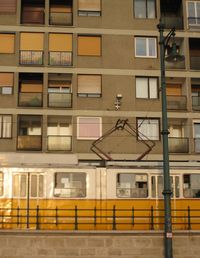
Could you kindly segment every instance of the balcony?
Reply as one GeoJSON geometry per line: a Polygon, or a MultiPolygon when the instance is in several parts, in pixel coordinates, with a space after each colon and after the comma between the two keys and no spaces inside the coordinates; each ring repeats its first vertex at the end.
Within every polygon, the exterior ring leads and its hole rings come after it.
{"type": "Polygon", "coordinates": [[[200,138],[194,138],[194,152],[196,153],[200,153],[200,138]]]}
{"type": "Polygon", "coordinates": [[[187,108],[187,100],[186,96],[178,96],[168,95],[167,98],[167,109],[170,110],[186,110],[187,108]]]}
{"type": "Polygon", "coordinates": [[[190,68],[194,70],[200,70],[200,51],[199,54],[196,56],[190,56],[190,68]]]}
{"type": "Polygon", "coordinates": [[[42,65],[43,63],[43,51],[31,51],[21,50],[20,53],[20,64],[25,65],[42,65]]]}
{"type": "Polygon", "coordinates": [[[174,25],[176,25],[176,29],[181,30],[179,29],[183,29],[183,19],[182,17],[168,16],[162,16],[162,21],[164,25],[165,23],[165,27],[166,29],[170,29],[174,27],[174,25]]]}
{"type": "Polygon", "coordinates": [[[42,105],[42,93],[19,93],[19,106],[22,107],[41,107],[42,105]]]}
{"type": "Polygon", "coordinates": [[[47,141],[48,147],[48,151],[71,151],[72,147],[72,136],[48,136],[48,143],[47,141]]]}
{"type": "Polygon", "coordinates": [[[29,11],[28,7],[26,10],[25,7],[22,13],[21,22],[23,24],[44,24],[45,18],[44,20],[45,15],[44,14],[44,10],[33,10],[33,9],[32,7],[29,11]]]}
{"type": "Polygon", "coordinates": [[[65,25],[69,26],[72,25],[73,17],[72,13],[60,12],[50,12],[50,22],[49,20],[50,25],[65,25]]]}
{"type": "Polygon", "coordinates": [[[188,153],[189,151],[189,140],[188,138],[178,137],[171,137],[167,138],[169,139],[169,153],[188,153]]]}
{"type": "Polygon", "coordinates": [[[200,96],[192,96],[192,109],[196,111],[200,111],[200,96]]]}
{"type": "Polygon", "coordinates": [[[49,52],[49,63],[50,65],[59,66],[71,66],[72,64],[72,52],[62,52],[56,51],[53,51],[49,52]]]}
{"type": "Polygon", "coordinates": [[[17,150],[32,151],[38,151],[42,149],[42,136],[40,135],[21,135],[23,136],[18,136],[17,139],[17,150]]]}
{"type": "Polygon", "coordinates": [[[200,26],[200,17],[188,17],[188,27],[191,29],[197,29],[198,28],[199,30],[200,26]]]}
{"type": "Polygon", "coordinates": [[[48,96],[48,106],[51,107],[67,108],[71,108],[72,106],[72,94],[70,93],[49,93],[48,96]]]}

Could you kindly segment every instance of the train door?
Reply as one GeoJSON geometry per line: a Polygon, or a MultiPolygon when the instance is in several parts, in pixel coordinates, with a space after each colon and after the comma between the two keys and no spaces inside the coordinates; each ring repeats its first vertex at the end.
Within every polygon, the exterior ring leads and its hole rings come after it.
{"type": "MultiPolygon", "coordinates": [[[[162,225],[164,225],[164,211],[163,192],[164,187],[163,180],[163,176],[159,175],[155,175],[151,176],[151,197],[154,198],[155,198],[155,202],[154,209],[156,209],[155,220],[155,228],[162,228],[161,224],[162,225]]],[[[180,196],[180,176],[178,175],[172,175],[170,176],[172,195],[172,204],[173,216],[176,217],[177,213],[176,215],[177,200],[180,196]]],[[[174,218],[174,223],[176,222],[176,218],[174,218]]]]}
{"type": "Polygon", "coordinates": [[[35,228],[36,224],[36,221],[37,205],[38,207],[44,194],[44,175],[41,173],[15,173],[13,176],[13,210],[16,215],[18,219],[17,223],[19,228],[35,228]]]}

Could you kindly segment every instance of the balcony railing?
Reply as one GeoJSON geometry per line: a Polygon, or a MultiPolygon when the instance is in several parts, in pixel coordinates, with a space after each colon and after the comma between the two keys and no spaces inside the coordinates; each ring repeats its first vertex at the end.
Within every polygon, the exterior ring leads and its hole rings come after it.
{"type": "Polygon", "coordinates": [[[41,107],[42,105],[42,93],[19,93],[19,106],[22,107],[41,107]]]}
{"type": "Polygon", "coordinates": [[[199,50],[199,55],[197,56],[190,56],[190,69],[199,70],[200,70],[200,52],[199,50]]]}
{"type": "Polygon", "coordinates": [[[167,98],[167,109],[170,110],[186,110],[187,108],[187,100],[186,96],[178,96],[168,95],[167,98]]]}
{"type": "Polygon", "coordinates": [[[56,12],[50,12],[50,22],[49,20],[50,25],[70,25],[68,26],[72,25],[73,17],[72,13],[56,12]]]}
{"type": "Polygon", "coordinates": [[[170,29],[174,27],[174,25],[176,25],[176,29],[183,29],[183,19],[182,17],[174,16],[166,16],[162,15],[162,21],[164,25],[165,23],[165,28],[168,29],[170,29]]]}
{"type": "Polygon", "coordinates": [[[51,151],[71,151],[72,147],[72,136],[48,136],[48,150],[51,151]]]}
{"type": "Polygon", "coordinates": [[[22,14],[21,23],[24,24],[44,24],[44,19],[45,21],[44,16],[45,18],[44,12],[43,10],[37,11],[32,10],[28,11],[29,10],[23,10],[22,14]]]}
{"type": "Polygon", "coordinates": [[[200,138],[195,138],[194,141],[194,152],[196,153],[200,153],[200,138]]]}
{"type": "Polygon", "coordinates": [[[178,137],[169,137],[169,152],[172,153],[188,153],[189,151],[189,140],[188,138],[178,137]]]}
{"type": "Polygon", "coordinates": [[[70,93],[49,93],[48,96],[48,106],[51,107],[67,108],[71,108],[72,106],[72,94],[70,93]]]}
{"type": "Polygon", "coordinates": [[[42,136],[40,135],[21,135],[23,136],[18,136],[17,139],[17,149],[19,150],[23,150],[38,151],[42,149],[42,136]]]}
{"type": "Polygon", "coordinates": [[[192,96],[192,109],[198,111],[200,111],[200,96],[192,96]]]}
{"type": "Polygon", "coordinates": [[[49,63],[50,65],[61,66],[71,66],[72,64],[72,52],[68,52],[52,51],[54,52],[49,52],[49,63]]]}
{"type": "Polygon", "coordinates": [[[194,28],[199,26],[200,28],[200,17],[188,17],[188,25],[191,29],[193,26],[194,28]]]}
{"type": "Polygon", "coordinates": [[[25,65],[42,65],[43,63],[43,51],[29,51],[21,50],[20,53],[20,64],[25,65]]]}

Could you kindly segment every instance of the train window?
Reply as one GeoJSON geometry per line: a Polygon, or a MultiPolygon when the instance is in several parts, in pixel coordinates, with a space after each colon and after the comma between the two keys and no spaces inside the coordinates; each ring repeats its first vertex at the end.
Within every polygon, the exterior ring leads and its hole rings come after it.
{"type": "MultiPolygon", "coordinates": [[[[164,189],[163,182],[163,176],[153,176],[152,175],[151,180],[152,198],[163,198],[163,194],[162,193],[164,189]]],[[[179,185],[179,176],[170,176],[171,183],[172,197],[176,196],[174,197],[178,198],[180,196],[179,185]]]]}
{"type": "Polygon", "coordinates": [[[31,193],[31,197],[43,197],[43,175],[38,175],[34,174],[32,175],[31,176],[31,187],[30,191],[31,193]]]}
{"type": "Polygon", "coordinates": [[[117,174],[117,197],[126,198],[146,198],[148,195],[148,191],[147,187],[148,183],[147,179],[147,175],[143,174],[135,174],[119,173],[121,174],[117,174]]]}
{"type": "Polygon", "coordinates": [[[4,195],[3,194],[3,174],[4,173],[0,172],[0,196],[4,195]]]}
{"type": "Polygon", "coordinates": [[[17,174],[15,176],[14,174],[13,181],[13,193],[14,197],[26,197],[27,184],[26,175],[22,174],[23,175],[17,174]]]}
{"type": "Polygon", "coordinates": [[[183,194],[185,198],[200,198],[200,174],[187,174],[183,175],[183,194]]]}
{"type": "Polygon", "coordinates": [[[55,174],[55,183],[54,196],[57,197],[73,198],[82,197],[86,197],[86,173],[74,173],[62,172],[58,172],[56,173],[55,174]]]}

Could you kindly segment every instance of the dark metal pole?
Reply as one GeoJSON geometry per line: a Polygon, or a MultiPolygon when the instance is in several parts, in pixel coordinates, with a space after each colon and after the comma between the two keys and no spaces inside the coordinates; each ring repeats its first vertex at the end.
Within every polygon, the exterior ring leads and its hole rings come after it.
{"type": "Polygon", "coordinates": [[[167,106],[166,93],[166,89],[165,66],[165,58],[166,40],[168,43],[169,39],[168,36],[170,37],[171,33],[170,32],[167,37],[163,37],[164,29],[164,25],[160,22],[158,26],[158,27],[160,34],[160,60],[161,78],[161,82],[162,104],[162,132],[161,132],[163,140],[163,167],[164,187],[163,191],[164,199],[165,221],[164,231],[165,251],[165,258],[173,258],[172,243],[172,232],[171,211],[171,185],[170,180],[169,161],[168,138],[168,133],[169,135],[168,129],[167,106]]]}

